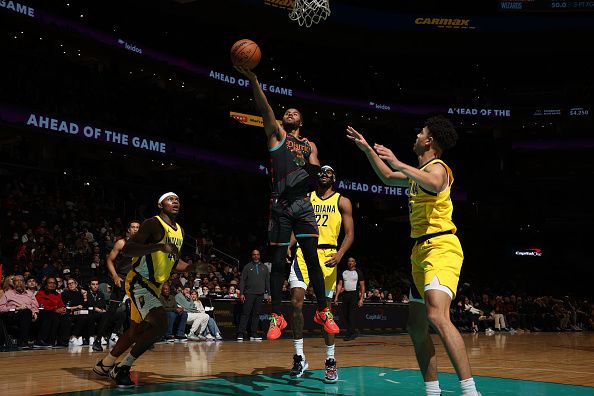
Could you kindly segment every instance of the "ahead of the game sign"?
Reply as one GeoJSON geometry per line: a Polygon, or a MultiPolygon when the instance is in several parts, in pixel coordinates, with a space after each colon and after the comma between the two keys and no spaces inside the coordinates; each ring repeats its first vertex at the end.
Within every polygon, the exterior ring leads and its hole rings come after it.
{"type": "Polygon", "coordinates": [[[367,192],[377,194],[393,196],[408,196],[408,188],[404,187],[396,187],[388,186],[380,184],[372,184],[359,182],[355,182],[346,180],[339,180],[336,186],[338,190],[344,190],[364,192],[367,192]]]}
{"type": "Polygon", "coordinates": [[[165,154],[167,151],[167,143],[154,139],[144,138],[119,131],[100,128],[96,126],[78,123],[33,113],[27,117],[26,125],[30,127],[43,129],[83,137],[87,139],[97,140],[146,150],[165,154]]]}
{"type": "Polygon", "coordinates": [[[153,155],[169,155],[193,161],[205,162],[233,169],[240,169],[245,172],[261,174],[267,174],[260,163],[226,154],[209,151],[198,147],[194,147],[157,137],[149,137],[115,128],[103,126],[41,113],[33,110],[0,105],[0,125],[4,123],[15,126],[38,131],[49,136],[78,138],[84,141],[114,144],[125,149],[134,149],[141,150],[153,155]]]}

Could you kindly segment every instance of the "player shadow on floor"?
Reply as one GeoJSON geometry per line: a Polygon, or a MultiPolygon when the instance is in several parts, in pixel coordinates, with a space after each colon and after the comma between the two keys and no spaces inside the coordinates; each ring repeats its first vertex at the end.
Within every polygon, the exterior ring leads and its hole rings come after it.
{"type": "Polygon", "coordinates": [[[287,368],[281,367],[266,367],[262,368],[255,368],[249,375],[233,372],[222,372],[214,376],[217,378],[223,379],[232,383],[250,386],[254,391],[261,392],[267,390],[268,386],[273,385],[281,385],[291,387],[290,391],[293,392],[305,391],[309,394],[325,394],[325,392],[320,390],[319,386],[304,385],[302,382],[307,379],[318,380],[323,383],[322,378],[312,378],[314,373],[310,371],[306,371],[301,378],[295,379],[290,379],[287,368]]]}
{"type": "MultiPolygon", "coordinates": [[[[131,379],[139,386],[149,386],[153,384],[164,384],[174,382],[180,382],[187,381],[188,375],[165,375],[152,372],[131,370],[131,379]]],[[[109,384],[111,388],[116,386],[109,377],[101,377],[94,373],[90,367],[71,367],[69,368],[62,368],[62,370],[67,372],[78,379],[85,380],[102,385],[109,384]]]]}

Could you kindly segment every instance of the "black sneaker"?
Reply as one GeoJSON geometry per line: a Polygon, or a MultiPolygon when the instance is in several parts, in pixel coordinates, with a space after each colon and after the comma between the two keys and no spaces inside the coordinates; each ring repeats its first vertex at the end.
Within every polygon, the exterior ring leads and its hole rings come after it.
{"type": "Polygon", "coordinates": [[[93,343],[92,348],[93,351],[99,352],[103,351],[103,348],[101,344],[101,340],[100,339],[96,339],[93,343]]]}
{"type": "Polygon", "coordinates": [[[130,375],[130,366],[116,365],[109,371],[109,375],[114,381],[117,384],[118,388],[127,388],[134,387],[135,383],[131,380],[130,375]]]}
{"type": "Polygon", "coordinates": [[[34,347],[39,348],[51,348],[52,346],[52,345],[42,340],[40,340],[34,343],[34,347]]]}
{"type": "Polygon", "coordinates": [[[336,363],[335,359],[331,358],[327,358],[325,362],[325,371],[324,382],[329,383],[336,383],[338,380],[338,376],[336,363]]]}
{"type": "Polygon", "coordinates": [[[239,342],[243,342],[244,340],[244,335],[241,333],[240,332],[237,336],[237,341],[239,342]]]}
{"type": "Polygon", "coordinates": [[[99,376],[108,377],[111,369],[115,366],[107,366],[102,363],[102,359],[100,359],[93,368],[92,371],[99,376]]]}
{"type": "Polygon", "coordinates": [[[308,362],[300,355],[295,354],[293,358],[294,363],[292,368],[290,372],[290,377],[294,379],[294,378],[298,378],[302,376],[307,368],[308,368],[308,362]]]}

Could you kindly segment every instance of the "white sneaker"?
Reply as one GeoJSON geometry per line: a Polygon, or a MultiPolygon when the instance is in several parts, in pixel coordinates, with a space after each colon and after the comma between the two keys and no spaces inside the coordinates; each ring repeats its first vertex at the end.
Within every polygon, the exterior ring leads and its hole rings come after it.
{"type": "Polygon", "coordinates": [[[211,334],[207,334],[205,337],[207,341],[213,341],[215,340],[215,336],[214,338],[211,334]]]}
{"type": "Polygon", "coordinates": [[[74,346],[82,346],[83,344],[83,340],[82,335],[81,337],[75,338],[73,343],[71,344],[74,346]]]}
{"type": "Polygon", "coordinates": [[[76,337],[72,336],[69,340],[69,344],[70,346],[74,346],[76,341],[76,337]]]}
{"type": "Polygon", "coordinates": [[[101,345],[108,345],[108,340],[104,337],[102,337],[101,340],[101,345]]]}
{"type": "Polygon", "coordinates": [[[109,340],[109,345],[112,346],[116,344],[119,338],[116,333],[112,333],[112,334],[109,340]]]}
{"type": "Polygon", "coordinates": [[[258,336],[254,337],[250,337],[250,341],[262,341],[262,337],[258,336]]]}
{"type": "Polygon", "coordinates": [[[222,341],[223,339],[223,338],[220,333],[217,333],[216,337],[215,337],[217,341],[222,341]]]}
{"type": "Polygon", "coordinates": [[[90,336],[89,339],[89,346],[93,347],[91,346],[94,344],[95,338],[94,336],[90,336]]]}

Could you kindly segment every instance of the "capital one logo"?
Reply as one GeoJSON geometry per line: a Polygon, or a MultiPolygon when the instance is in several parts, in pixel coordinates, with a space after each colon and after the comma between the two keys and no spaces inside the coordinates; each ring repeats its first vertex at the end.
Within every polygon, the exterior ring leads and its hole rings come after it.
{"type": "Polygon", "coordinates": [[[542,256],[542,250],[537,248],[532,248],[528,249],[515,251],[515,255],[520,256],[529,256],[538,257],[542,256]]]}

